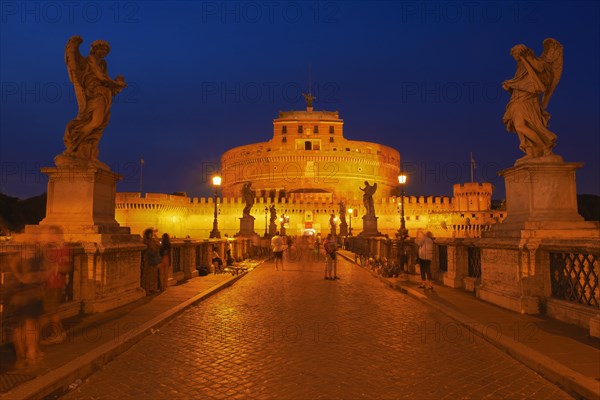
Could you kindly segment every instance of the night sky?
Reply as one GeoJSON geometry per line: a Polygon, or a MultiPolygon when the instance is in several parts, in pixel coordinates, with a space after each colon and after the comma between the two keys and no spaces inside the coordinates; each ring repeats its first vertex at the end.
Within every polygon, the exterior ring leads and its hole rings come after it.
{"type": "Polygon", "coordinates": [[[509,53],[511,47],[521,42],[541,55],[543,38],[553,37],[564,45],[564,71],[548,109],[552,116],[549,128],[559,136],[554,151],[566,161],[585,163],[577,174],[577,193],[600,194],[599,163],[599,2],[427,2],[269,1],[245,2],[189,1],[185,2],[107,1],[74,2],[2,1],[0,11],[0,70],[1,92],[0,131],[0,192],[22,198],[44,193],[48,182],[38,168],[53,165],[53,157],[65,150],[62,142],[65,126],[77,114],[77,106],[64,61],[64,47],[71,35],[83,36],[82,55],[88,56],[90,42],[103,38],[113,47],[107,59],[110,77],[122,74],[130,86],[114,99],[111,120],[101,140],[99,159],[124,176],[117,191],[140,191],[139,158],[144,158],[143,191],[166,193],[185,191],[191,196],[210,195],[212,189],[206,176],[219,161],[221,154],[232,147],[271,139],[272,121],[280,110],[304,109],[310,69],[316,110],[338,110],[345,123],[345,138],[381,143],[398,150],[409,177],[407,195],[452,195],[452,184],[469,181],[469,155],[471,151],[478,166],[474,179],[495,184],[494,198],[504,198],[504,184],[496,171],[512,166],[522,155],[516,134],[507,132],[501,120],[510,95],[500,88],[502,81],[513,78],[516,64],[509,53]]]}

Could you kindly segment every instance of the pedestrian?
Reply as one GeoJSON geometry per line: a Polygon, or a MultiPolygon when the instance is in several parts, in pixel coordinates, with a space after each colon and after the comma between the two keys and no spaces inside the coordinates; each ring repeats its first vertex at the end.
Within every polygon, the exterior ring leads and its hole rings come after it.
{"type": "Polygon", "coordinates": [[[160,253],[160,246],[156,237],[156,230],[153,228],[147,228],[143,234],[143,240],[146,248],[143,254],[142,273],[142,287],[146,292],[147,295],[159,292],[158,291],[158,267],[162,260],[160,253]]]}
{"type": "Polygon", "coordinates": [[[433,290],[431,271],[431,261],[433,257],[433,241],[432,234],[429,230],[424,234],[420,229],[417,233],[416,243],[419,248],[418,264],[420,265],[421,281],[422,281],[418,288],[421,288],[433,290]]]}
{"type": "Polygon", "coordinates": [[[228,266],[232,266],[233,264],[233,260],[231,254],[231,244],[229,240],[228,234],[224,234],[225,240],[224,245],[225,253],[225,257],[226,265],[228,266]]]}
{"type": "Polygon", "coordinates": [[[42,269],[43,259],[42,253],[37,246],[33,250],[24,248],[20,253],[9,259],[9,264],[11,269],[10,282],[6,283],[8,299],[6,314],[13,316],[12,341],[15,349],[16,357],[15,367],[19,369],[29,366],[35,366],[44,356],[39,347],[40,331],[40,320],[44,311],[43,288],[45,274],[42,269]]]}
{"type": "Polygon", "coordinates": [[[220,273],[224,272],[223,265],[223,261],[218,252],[218,248],[215,244],[212,247],[212,261],[211,259],[214,269],[214,274],[220,273]]]}
{"type": "MultiPolygon", "coordinates": [[[[58,311],[60,305],[65,301],[66,289],[71,275],[72,269],[70,250],[63,241],[61,229],[51,226],[43,244],[43,259],[44,263],[43,267],[46,275],[44,287],[44,311],[48,318],[50,330],[50,335],[41,340],[41,344],[58,344],[64,342],[67,336],[61,321],[58,311]]],[[[45,328],[41,331],[45,332],[45,328]]]]}
{"type": "Polygon", "coordinates": [[[326,261],[325,272],[325,279],[334,280],[339,278],[337,275],[337,262],[336,255],[337,245],[334,239],[332,234],[328,234],[323,244],[324,248],[326,261]]]}
{"type": "Polygon", "coordinates": [[[292,255],[291,254],[292,247],[293,241],[291,236],[289,235],[287,235],[286,238],[286,243],[288,251],[288,256],[292,255]]]}
{"type": "Polygon", "coordinates": [[[168,286],[169,272],[171,268],[171,246],[170,237],[168,233],[164,233],[161,238],[159,253],[161,257],[161,262],[159,266],[159,291],[165,291],[168,286]]]}
{"type": "Polygon", "coordinates": [[[279,231],[276,231],[275,235],[271,238],[271,244],[275,265],[277,271],[278,269],[278,265],[281,264],[281,269],[284,270],[283,259],[283,253],[285,245],[284,244],[284,239],[279,235],[279,231]]]}

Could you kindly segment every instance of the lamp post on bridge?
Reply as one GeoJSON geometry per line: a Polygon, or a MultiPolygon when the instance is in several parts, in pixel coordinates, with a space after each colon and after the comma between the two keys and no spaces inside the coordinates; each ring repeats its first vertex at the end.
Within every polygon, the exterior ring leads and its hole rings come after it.
{"type": "Polygon", "coordinates": [[[405,189],[405,185],[408,177],[404,174],[398,176],[400,188],[401,206],[401,216],[400,221],[399,238],[403,239],[408,236],[408,232],[405,225],[404,206],[405,189]]]}
{"type": "Polygon", "coordinates": [[[219,175],[215,175],[212,179],[213,185],[215,189],[214,192],[214,215],[213,228],[210,234],[209,238],[222,238],[218,229],[218,212],[217,205],[218,193],[218,189],[221,184],[221,178],[219,175]]]}
{"type": "Polygon", "coordinates": [[[269,210],[269,208],[265,206],[264,213],[265,211],[265,230],[264,237],[267,238],[268,236],[268,232],[267,217],[269,210]]]}
{"type": "Polygon", "coordinates": [[[404,241],[408,236],[408,231],[405,225],[404,206],[405,188],[407,177],[405,174],[400,174],[398,178],[400,188],[401,208],[400,215],[401,213],[400,222],[400,227],[398,233],[400,241],[400,250],[399,261],[400,271],[404,271],[404,241]]]}
{"type": "Polygon", "coordinates": [[[348,209],[349,217],[349,236],[352,236],[352,223],[353,211],[355,211],[351,208],[348,209]]]}

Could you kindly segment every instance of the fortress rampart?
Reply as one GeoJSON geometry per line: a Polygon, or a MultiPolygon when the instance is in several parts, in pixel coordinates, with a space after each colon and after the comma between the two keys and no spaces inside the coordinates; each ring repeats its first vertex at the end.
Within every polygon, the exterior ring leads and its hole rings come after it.
{"type": "MultiPolygon", "coordinates": [[[[155,227],[161,232],[167,232],[177,237],[208,238],[214,216],[214,198],[193,198],[182,196],[148,193],[144,198],[138,193],[116,193],[116,219],[121,225],[130,227],[133,233],[142,233],[147,227],[155,227]]],[[[485,209],[476,211],[458,208],[455,198],[443,197],[405,196],[405,221],[410,234],[414,235],[418,229],[432,230],[438,237],[479,236],[479,232],[507,217],[505,211],[485,209]]],[[[332,212],[338,219],[336,228],[339,232],[339,204],[328,195],[312,196],[301,194],[291,194],[285,198],[272,198],[258,197],[250,213],[255,219],[254,231],[261,236],[265,231],[265,222],[269,225],[270,215],[266,210],[275,204],[278,219],[283,213],[291,219],[285,231],[291,235],[301,235],[307,226],[319,233],[326,234],[330,232],[329,218],[332,212]]],[[[218,198],[219,229],[222,235],[234,236],[239,230],[242,211],[245,205],[242,199],[238,197],[218,198]]],[[[394,196],[379,199],[374,203],[381,234],[392,236],[398,231],[400,222],[400,198],[394,196]]],[[[346,208],[355,210],[351,224],[355,235],[362,231],[362,217],[364,213],[364,207],[361,200],[346,201],[346,208]]],[[[346,223],[350,225],[350,214],[346,213],[346,223]]]]}

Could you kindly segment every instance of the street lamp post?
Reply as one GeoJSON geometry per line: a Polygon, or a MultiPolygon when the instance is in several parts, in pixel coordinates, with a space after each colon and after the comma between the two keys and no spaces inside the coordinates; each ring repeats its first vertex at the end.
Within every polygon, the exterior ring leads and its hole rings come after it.
{"type": "Polygon", "coordinates": [[[218,193],[218,189],[221,184],[221,177],[217,175],[212,178],[213,185],[215,189],[214,194],[214,215],[213,228],[210,234],[209,238],[222,238],[218,229],[218,212],[217,205],[218,193]]]}
{"type": "Polygon", "coordinates": [[[268,233],[267,216],[269,209],[268,207],[265,207],[264,212],[265,210],[265,231],[264,236],[265,238],[268,237],[268,233]]]}
{"type": "Polygon", "coordinates": [[[285,236],[286,234],[285,225],[286,219],[285,214],[281,214],[283,215],[280,218],[280,234],[281,236],[285,236]]]}
{"type": "Polygon", "coordinates": [[[349,236],[352,236],[352,223],[353,211],[355,211],[351,208],[348,209],[349,217],[349,236]]]}
{"type": "Polygon", "coordinates": [[[404,174],[398,175],[398,179],[400,187],[401,207],[400,227],[399,231],[400,245],[400,250],[399,261],[400,271],[397,272],[404,271],[404,240],[408,237],[408,232],[405,225],[404,208],[405,186],[408,177],[404,174]]]}
{"type": "Polygon", "coordinates": [[[401,193],[400,192],[401,200],[401,213],[400,224],[399,235],[401,238],[405,238],[408,234],[405,224],[404,209],[405,185],[407,180],[407,176],[404,174],[402,174],[398,176],[398,180],[400,185],[401,193]]]}

